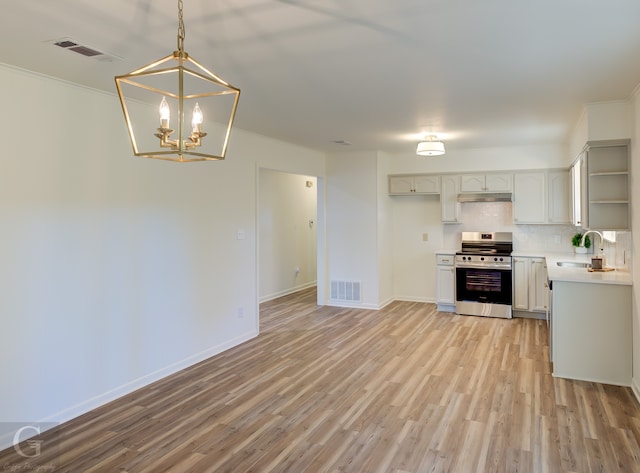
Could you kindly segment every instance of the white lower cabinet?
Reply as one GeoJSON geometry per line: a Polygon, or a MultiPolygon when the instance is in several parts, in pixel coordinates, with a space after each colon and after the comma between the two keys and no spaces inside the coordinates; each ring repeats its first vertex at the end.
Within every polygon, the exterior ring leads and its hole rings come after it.
{"type": "Polygon", "coordinates": [[[513,257],[513,310],[537,313],[546,314],[548,305],[548,293],[547,274],[545,258],[539,257],[513,257]]]}
{"type": "Polygon", "coordinates": [[[439,311],[455,312],[455,270],[454,263],[455,253],[440,253],[436,255],[437,266],[436,264],[436,300],[439,311]]]}
{"type": "Polygon", "coordinates": [[[627,386],[631,386],[633,353],[632,342],[632,286],[625,285],[571,282],[558,280],[553,282],[553,313],[551,321],[553,364],[553,376],[609,384],[627,386]]]}

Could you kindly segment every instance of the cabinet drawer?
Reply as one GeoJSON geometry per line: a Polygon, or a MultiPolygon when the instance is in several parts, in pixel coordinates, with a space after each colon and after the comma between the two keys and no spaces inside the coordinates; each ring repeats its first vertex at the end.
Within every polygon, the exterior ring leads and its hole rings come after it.
{"type": "Polygon", "coordinates": [[[437,263],[437,265],[446,266],[453,266],[454,264],[454,255],[446,255],[438,254],[440,255],[436,255],[437,263]]]}

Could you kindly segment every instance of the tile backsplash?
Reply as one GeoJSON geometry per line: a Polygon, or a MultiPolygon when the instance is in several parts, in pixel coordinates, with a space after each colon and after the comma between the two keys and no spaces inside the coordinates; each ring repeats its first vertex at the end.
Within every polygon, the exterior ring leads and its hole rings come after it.
{"type": "MultiPolygon", "coordinates": [[[[465,223],[454,225],[444,225],[443,242],[445,248],[458,249],[461,244],[461,231],[512,232],[513,240],[514,251],[549,252],[565,252],[570,253],[574,251],[571,242],[572,236],[579,230],[572,225],[515,225],[513,221],[512,202],[470,202],[461,204],[461,213],[460,220],[465,223]]],[[[608,265],[628,270],[631,257],[631,237],[630,232],[616,232],[616,243],[606,242],[604,246],[608,265]]],[[[598,235],[591,235],[593,244],[590,250],[600,243],[598,235]]]]}

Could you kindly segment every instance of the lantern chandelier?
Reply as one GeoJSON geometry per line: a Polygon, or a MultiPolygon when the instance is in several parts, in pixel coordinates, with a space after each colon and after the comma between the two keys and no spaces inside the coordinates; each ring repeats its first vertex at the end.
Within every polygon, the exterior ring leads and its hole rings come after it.
{"type": "Polygon", "coordinates": [[[184,50],[185,29],[183,17],[183,0],[178,0],[178,21],[177,50],[165,57],[129,73],[114,78],[135,156],[182,162],[213,160],[224,160],[241,90],[234,87],[201,65],[184,50]],[[154,113],[149,113],[149,104],[155,104],[159,126],[155,129],[151,124],[154,113]],[[185,121],[185,110],[191,110],[190,127],[185,121]],[[174,112],[176,122],[175,129],[171,127],[171,119],[174,112]]]}

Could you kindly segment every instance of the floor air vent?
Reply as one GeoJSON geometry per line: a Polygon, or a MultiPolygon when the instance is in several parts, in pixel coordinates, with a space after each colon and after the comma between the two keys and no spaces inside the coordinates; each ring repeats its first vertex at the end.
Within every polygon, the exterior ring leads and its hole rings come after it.
{"type": "Polygon", "coordinates": [[[361,302],[361,283],[358,281],[339,281],[333,280],[330,284],[330,300],[343,301],[361,302]]]}

